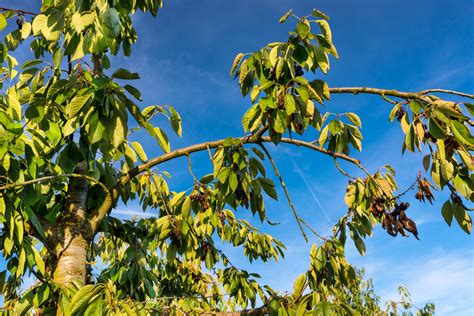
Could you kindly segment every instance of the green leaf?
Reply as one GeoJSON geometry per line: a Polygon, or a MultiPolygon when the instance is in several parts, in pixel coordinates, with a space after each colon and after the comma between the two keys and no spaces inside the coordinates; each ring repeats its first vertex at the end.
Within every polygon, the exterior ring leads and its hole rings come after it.
{"type": "Polygon", "coordinates": [[[32,246],[31,249],[33,253],[36,266],[41,275],[44,275],[45,273],[45,264],[41,256],[34,246],[32,246]]]}
{"type": "Polygon", "coordinates": [[[115,38],[120,35],[121,28],[120,17],[116,9],[114,8],[106,7],[108,8],[104,11],[106,12],[101,12],[100,19],[102,30],[108,38],[115,38]]]}
{"type": "Polygon", "coordinates": [[[69,118],[72,118],[76,116],[82,108],[85,105],[92,95],[91,92],[90,94],[78,96],[75,96],[66,107],[66,110],[69,118]]]}
{"type": "Polygon", "coordinates": [[[120,115],[116,115],[118,116],[115,119],[115,123],[112,136],[112,145],[116,148],[118,148],[125,140],[127,133],[127,126],[126,119],[120,115]]]}
{"type": "Polygon", "coordinates": [[[242,125],[244,129],[245,132],[254,130],[260,126],[260,120],[258,119],[260,116],[261,112],[260,108],[258,104],[255,104],[247,110],[242,118],[242,125]]]}
{"type": "Polygon", "coordinates": [[[443,217],[448,226],[451,226],[452,221],[453,217],[453,208],[449,200],[443,204],[441,211],[443,217]]]}
{"type": "Polygon", "coordinates": [[[156,138],[160,146],[165,153],[171,152],[170,151],[170,144],[168,138],[166,134],[163,130],[158,127],[155,127],[154,130],[156,134],[156,138]]]}
{"type": "Polygon", "coordinates": [[[138,89],[133,86],[126,84],[124,87],[134,98],[142,102],[141,93],[138,89]]]}
{"type": "Polygon", "coordinates": [[[430,135],[431,134],[434,138],[438,139],[442,139],[446,138],[446,136],[442,129],[436,120],[432,118],[430,118],[428,123],[430,135]]]}
{"type": "Polygon", "coordinates": [[[455,218],[461,228],[469,235],[472,229],[472,222],[471,218],[464,208],[460,205],[456,203],[453,203],[452,207],[453,211],[454,218],[455,218]]]}
{"type": "Polygon", "coordinates": [[[235,172],[231,172],[229,175],[229,184],[232,191],[233,192],[237,189],[238,185],[238,180],[237,176],[235,172]]]}
{"type": "Polygon", "coordinates": [[[326,74],[329,69],[329,60],[327,54],[323,48],[319,47],[314,47],[314,51],[315,55],[318,65],[323,73],[326,74]]]}
{"type": "Polygon", "coordinates": [[[82,313],[80,312],[87,307],[91,298],[102,290],[102,286],[92,285],[85,285],[75,294],[71,301],[70,306],[70,311],[72,316],[82,313]]]}
{"type": "Polygon", "coordinates": [[[320,27],[323,35],[329,43],[332,43],[332,35],[328,22],[324,20],[318,20],[317,23],[320,27]]]}
{"type": "Polygon", "coordinates": [[[326,125],[321,132],[318,140],[320,148],[321,147],[323,147],[326,142],[328,138],[329,130],[329,125],[326,125]]]}
{"type": "Polygon", "coordinates": [[[297,27],[297,31],[299,36],[304,39],[309,34],[310,30],[310,26],[308,22],[298,22],[297,27]]]}
{"type": "Polygon", "coordinates": [[[474,139],[466,125],[457,121],[453,120],[451,126],[452,126],[452,130],[455,137],[464,144],[470,146],[474,146],[474,139]]]}
{"type": "Polygon", "coordinates": [[[286,128],[286,117],[285,112],[281,111],[282,110],[277,110],[275,113],[273,127],[275,131],[281,134],[282,134],[285,132],[286,128]]]}
{"type": "Polygon", "coordinates": [[[312,11],[312,15],[319,18],[326,19],[324,20],[328,20],[330,19],[329,16],[328,16],[324,13],[316,9],[313,9],[312,11]]]}
{"type": "Polygon", "coordinates": [[[345,113],[346,117],[353,123],[357,126],[360,127],[362,127],[360,117],[359,119],[358,115],[352,112],[347,112],[349,113],[345,113]]]}
{"type": "Polygon", "coordinates": [[[284,98],[284,102],[286,114],[289,115],[290,115],[296,112],[296,103],[293,95],[291,94],[286,94],[284,98]]]}
{"type": "Polygon", "coordinates": [[[389,121],[392,122],[393,122],[395,118],[399,108],[401,107],[400,104],[396,104],[392,109],[390,112],[389,117],[389,121]]]}
{"type": "Polygon", "coordinates": [[[465,107],[467,108],[469,113],[473,116],[474,116],[474,104],[469,103],[465,102],[464,103],[465,107]]]}
{"type": "Polygon", "coordinates": [[[423,166],[426,172],[427,171],[428,171],[430,166],[431,154],[427,154],[429,155],[425,155],[423,159],[423,166]]]}
{"type": "Polygon", "coordinates": [[[119,68],[113,73],[112,78],[128,80],[133,80],[138,79],[140,78],[138,74],[139,73],[133,73],[125,69],[121,68],[119,68]]]}
{"type": "Polygon", "coordinates": [[[293,10],[291,9],[283,15],[279,20],[279,24],[283,23],[290,17],[293,12],[293,10]]]}
{"type": "Polygon", "coordinates": [[[266,193],[268,195],[272,198],[276,200],[278,199],[277,196],[276,189],[275,191],[275,186],[272,180],[267,178],[258,178],[260,184],[263,189],[266,193]]]}
{"type": "Polygon", "coordinates": [[[24,210],[26,213],[28,217],[28,218],[35,228],[39,234],[42,238],[46,238],[44,229],[43,229],[42,225],[36,215],[32,210],[30,207],[25,207],[24,210]]]}
{"type": "Polygon", "coordinates": [[[297,278],[294,283],[294,293],[295,295],[299,295],[302,290],[306,280],[306,278],[305,274],[300,274],[297,278]]]}
{"type": "Polygon", "coordinates": [[[42,14],[38,14],[34,19],[32,25],[33,34],[36,35],[38,35],[43,32],[42,31],[43,29],[47,29],[47,16],[46,16],[42,14]]]}
{"type": "Polygon", "coordinates": [[[422,108],[423,108],[421,103],[417,100],[411,100],[409,103],[410,109],[411,109],[413,113],[418,114],[422,108]]]}
{"type": "Polygon", "coordinates": [[[2,31],[7,25],[7,20],[3,14],[0,14],[0,31],[2,31]]]}
{"type": "Polygon", "coordinates": [[[182,135],[182,120],[179,114],[173,107],[169,106],[168,105],[168,110],[169,110],[171,115],[170,120],[171,125],[176,134],[181,137],[182,135]]]}
{"type": "Polygon", "coordinates": [[[406,147],[409,151],[414,152],[415,146],[415,134],[413,125],[410,125],[410,126],[405,138],[405,143],[406,147]]]}
{"type": "Polygon", "coordinates": [[[234,59],[230,72],[231,77],[232,75],[235,71],[243,58],[245,55],[242,53],[238,53],[234,59]]]}
{"type": "Polygon", "coordinates": [[[139,142],[134,141],[131,143],[133,148],[138,155],[140,159],[142,162],[146,162],[148,160],[147,157],[147,156],[142,146],[139,142]]]}

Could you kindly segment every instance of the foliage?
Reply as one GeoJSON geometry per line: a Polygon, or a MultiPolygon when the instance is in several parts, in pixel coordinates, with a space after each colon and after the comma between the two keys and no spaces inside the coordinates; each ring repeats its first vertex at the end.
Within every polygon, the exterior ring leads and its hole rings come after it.
{"type": "MultiPolygon", "coordinates": [[[[199,144],[173,151],[163,127],[153,125],[152,118],[156,116],[167,118],[178,136],[182,133],[181,117],[173,107],[156,105],[141,107],[141,92],[128,82],[139,79],[138,73],[120,68],[112,72],[109,57],[121,52],[128,57],[137,38],[131,17],[138,10],[156,15],[162,4],[160,0],[115,1],[61,0],[43,0],[39,14],[17,10],[4,10],[0,17],[0,29],[7,34],[0,46],[1,79],[0,118],[0,242],[7,269],[0,272],[0,284],[7,314],[37,311],[48,314],[152,314],[199,313],[241,309],[264,302],[258,310],[272,315],[331,314],[351,314],[381,313],[373,289],[345,259],[347,232],[361,254],[365,253],[365,239],[379,223],[392,236],[412,234],[418,238],[417,226],[407,215],[409,203],[399,203],[399,198],[417,185],[417,200],[433,200],[432,188],[448,189],[452,196],[442,207],[442,216],[450,226],[454,217],[464,231],[471,233],[472,221],[464,200],[474,201],[472,148],[474,140],[468,126],[472,125],[473,105],[439,99],[433,92],[444,92],[474,98],[466,94],[438,89],[412,93],[366,88],[331,88],[319,77],[330,69],[329,55],[338,58],[326,14],[315,9],[310,16],[296,17],[291,10],[280,19],[280,24],[294,17],[296,24],[287,41],[270,43],[257,52],[237,55],[231,67],[244,96],[250,95],[252,104],[243,116],[242,125],[247,135],[199,144]],[[349,178],[345,200],[349,211],[335,224],[332,236],[322,237],[297,214],[276,166],[264,145],[269,142],[303,146],[334,158],[336,168],[349,178]],[[321,106],[331,93],[376,93],[394,106],[390,114],[390,121],[398,120],[405,135],[401,148],[410,152],[430,150],[424,159],[425,176],[420,175],[408,190],[400,191],[395,180],[395,170],[388,165],[372,174],[348,154],[362,149],[361,119],[354,113],[324,113],[321,106]],[[298,277],[290,294],[281,294],[258,282],[259,276],[236,267],[216,245],[220,242],[240,248],[248,259],[266,261],[283,259],[285,245],[235,214],[248,210],[263,223],[271,223],[266,214],[265,198],[277,199],[276,189],[266,170],[268,163],[275,169],[305,239],[305,227],[321,240],[311,248],[309,269],[298,277]],[[167,185],[168,171],[153,168],[176,157],[188,156],[191,175],[191,153],[208,149],[214,166],[213,172],[195,181],[191,192],[174,192],[167,185]],[[125,203],[137,198],[144,209],[156,209],[157,217],[137,220],[119,220],[109,214],[119,201],[125,203]],[[150,159],[141,144],[132,135],[140,130],[146,131],[162,150],[162,155],[150,159]],[[354,178],[339,167],[338,160],[346,160],[364,172],[365,177],[354,178]],[[28,43],[34,57],[19,66],[15,54],[17,48],[28,43]],[[283,136],[302,135],[311,127],[320,132],[318,140],[311,142],[283,136]],[[22,278],[32,273],[38,282],[22,294],[22,278]],[[91,265],[97,262],[98,275],[93,277],[91,265]],[[308,81],[308,72],[316,74],[318,79],[308,81]],[[139,128],[130,128],[132,119],[137,122],[139,128]]],[[[420,312],[432,313],[431,304],[420,312]]],[[[411,308],[407,298],[402,305],[411,308]]]]}

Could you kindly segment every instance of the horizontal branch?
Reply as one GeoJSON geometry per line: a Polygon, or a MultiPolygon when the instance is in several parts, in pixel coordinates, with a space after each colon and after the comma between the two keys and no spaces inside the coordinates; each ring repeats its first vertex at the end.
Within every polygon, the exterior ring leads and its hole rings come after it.
{"type": "MultiPolygon", "coordinates": [[[[179,157],[190,155],[192,153],[207,150],[218,147],[224,144],[225,139],[220,139],[222,140],[211,141],[193,145],[170,152],[152,159],[136,167],[121,177],[111,191],[111,194],[107,196],[98,210],[93,214],[91,222],[94,231],[96,231],[102,220],[118,199],[121,189],[131,181],[135,177],[145,171],[155,166],[179,157]]],[[[333,152],[305,141],[286,138],[282,138],[280,142],[308,148],[328,155],[334,158],[341,159],[353,163],[366,173],[367,172],[361,165],[359,160],[344,154],[333,152]]],[[[260,135],[267,129],[264,128],[253,135],[249,135],[239,138],[242,145],[243,144],[258,144],[264,142],[272,142],[271,137],[260,135]]]]}
{"type": "Polygon", "coordinates": [[[439,89],[430,89],[424,90],[420,92],[404,92],[396,90],[364,87],[337,87],[335,88],[329,88],[329,93],[341,94],[348,93],[357,94],[362,93],[369,94],[373,94],[383,96],[389,96],[407,99],[419,98],[424,96],[429,93],[443,93],[455,95],[464,97],[474,99],[474,95],[466,93],[451,90],[439,89]]]}
{"type": "Polygon", "coordinates": [[[34,15],[34,16],[38,15],[37,13],[29,11],[18,9],[13,9],[4,7],[0,7],[0,12],[10,11],[12,12],[16,12],[17,14],[24,15],[34,15]]]}
{"type": "MultiPolygon", "coordinates": [[[[143,172],[155,166],[178,157],[186,156],[192,153],[218,147],[224,144],[225,139],[207,142],[206,142],[185,147],[157,157],[150,160],[134,168],[120,179],[114,189],[117,189],[126,184],[134,177],[143,172]]],[[[344,160],[352,163],[360,167],[360,161],[345,154],[333,152],[305,141],[286,138],[282,138],[280,142],[304,147],[323,153],[332,157],[344,160]]],[[[257,144],[263,142],[272,142],[271,138],[267,136],[257,137],[250,136],[240,137],[241,144],[257,144]]]]}
{"type": "Polygon", "coordinates": [[[26,186],[26,185],[38,183],[56,179],[61,178],[80,178],[97,184],[102,187],[105,191],[108,191],[108,189],[104,184],[97,180],[92,177],[80,174],[72,173],[74,174],[69,174],[51,175],[38,178],[29,180],[22,182],[16,182],[0,186],[0,191],[1,191],[12,188],[26,186]]]}

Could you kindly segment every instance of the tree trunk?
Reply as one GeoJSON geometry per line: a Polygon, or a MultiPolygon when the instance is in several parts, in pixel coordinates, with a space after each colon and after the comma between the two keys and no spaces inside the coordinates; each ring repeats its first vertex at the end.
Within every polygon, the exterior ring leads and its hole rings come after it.
{"type": "Polygon", "coordinates": [[[81,284],[85,284],[86,278],[87,253],[89,242],[81,235],[75,235],[70,232],[71,228],[66,228],[64,241],[66,245],[62,250],[57,259],[56,266],[53,276],[54,282],[61,286],[67,285],[74,280],[81,284]]]}
{"type": "MultiPolygon", "coordinates": [[[[53,280],[61,287],[71,283],[74,280],[84,285],[86,281],[86,276],[87,254],[90,240],[93,238],[90,226],[87,220],[86,209],[88,186],[86,180],[79,178],[74,178],[69,181],[68,194],[65,210],[58,219],[56,227],[53,230],[54,248],[56,259],[53,276],[53,280]]],[[[86,170],[86,166],[85,162],[80,162],[76,168],[75,173],[84,174],[86,170]]]]}

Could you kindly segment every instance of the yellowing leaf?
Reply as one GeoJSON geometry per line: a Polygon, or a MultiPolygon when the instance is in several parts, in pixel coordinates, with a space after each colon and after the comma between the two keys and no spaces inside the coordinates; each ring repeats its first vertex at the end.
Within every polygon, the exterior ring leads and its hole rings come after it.
{"type": "Polygon", "coordinates": [[[91,96],[93,94],[86,94],[88,95],[76,96],[74,97],[66,107],[66,110],[69,118],[75,117],[87,102],[91,96]]]}

